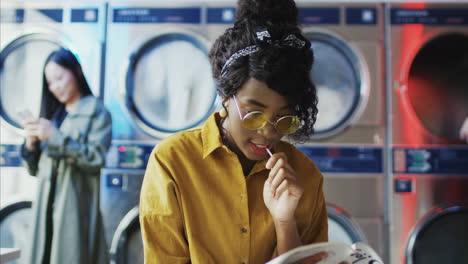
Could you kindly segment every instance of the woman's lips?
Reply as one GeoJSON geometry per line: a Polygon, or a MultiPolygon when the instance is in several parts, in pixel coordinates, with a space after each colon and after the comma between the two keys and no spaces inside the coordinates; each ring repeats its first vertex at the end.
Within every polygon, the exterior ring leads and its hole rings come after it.
{"type": "Polygon", "coordinates": [[[269,146],[260,144],[255,144],[251,142],[249,142],[249,144],[253,152],[257,155],[264,156],[268,154],[267,151],[267,147],[269,146]]]}
{"type": "Polygon", "coordinates": [[[64,98],[64,93],[62,93],[57,92],[53,94],[56,96],[55,97],[59,100],[63,100],[64,98]]]}

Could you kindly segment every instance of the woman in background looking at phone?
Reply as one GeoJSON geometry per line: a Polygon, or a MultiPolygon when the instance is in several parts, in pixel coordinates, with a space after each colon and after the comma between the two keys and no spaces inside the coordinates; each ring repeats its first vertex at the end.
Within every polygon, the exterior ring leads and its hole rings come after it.
{"type": "Polygon", "coordinates": [[[99,179],[100,169],[104,166],[105,156],[111,142],[111,118],[109,113],[101,102],[93,96],[79,63],[74,55],[68,50],[63,48],[50,54],[46,61],[43,74],[43,86],[40,119],[27,118],[23,123],[27,138],[22,148],[22,154],[30,174],[38,177],[38,189],[36,199],[33,204],[32,246],[26,250],[25,263],[107,263],[107,251],[99,208],[99,179]]]}

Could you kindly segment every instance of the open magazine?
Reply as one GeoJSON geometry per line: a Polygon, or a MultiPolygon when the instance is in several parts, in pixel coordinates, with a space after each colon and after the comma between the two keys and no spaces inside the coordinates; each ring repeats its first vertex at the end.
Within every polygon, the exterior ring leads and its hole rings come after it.
{"type": "Polygon", "coordinates": [[[348,245],[344,243],[336,242],[326,242],[324,243],[320,243],[301,246],[279,256],[266,263],[267,264],[299,264],[307,263],[307,258],[321,252],[327,252],[328,256],[327,258],[317,263],[321,264],[337,264],[343,261],[346,261],[350,264],[384,264],[383,262],[376,252],[367,244],[360,242],[355,243],[351,245],[348,245]]]}

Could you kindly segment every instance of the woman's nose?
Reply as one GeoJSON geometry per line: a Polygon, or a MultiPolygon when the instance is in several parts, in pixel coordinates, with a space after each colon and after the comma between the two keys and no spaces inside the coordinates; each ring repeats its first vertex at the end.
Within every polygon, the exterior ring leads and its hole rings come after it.
{"type": "Polygon", "coordinates": [[[264,127],[257,130],[257,132],[263,136],[267,139],[270,140],[275,138],[279,135],[274,126],[275,125],[270,122],[268,122],[264,127]]]}
{"type": "Polygon", "coordinates": [[[52,92],[57,91],[59,86],[56,84],[49,84],[49,90],[52,92]]]}

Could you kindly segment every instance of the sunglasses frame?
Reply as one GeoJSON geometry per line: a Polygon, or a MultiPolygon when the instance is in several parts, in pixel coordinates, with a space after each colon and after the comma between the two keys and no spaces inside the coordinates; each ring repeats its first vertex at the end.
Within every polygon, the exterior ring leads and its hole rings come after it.
{"type": "MultiPolygon", "coordinates": [[[[272,125],[277,133],[285,135],[294,133],[298,130],[300,126],[296,127],[298,128],[292,132],[284,134],[284,133],[279,132],[277,126],[278,122],[284,119],[284,118],[288,118],[290,117],[298,120],[300,119],[296,116],[291,115],[287,115],[279,118],[274,122],[271,122],[267,117],[267,121],[264,125],[260,127],[255,129],[251,129],[244,126],[244,122],[242,122],[242,123],[243,127],[252,130],[258,130],[264,128],[268,123],[272,125]]],[[[243,116],[238,103],[238,102],[235,95],[233,95],[234,102],[236,106],[239,116],[239,118],[243,121],[250,115],[254,114],[259,113],[266,116],[265,112],[259,111],[255,111],[249,112],[244,115],[243,116]]]]}

